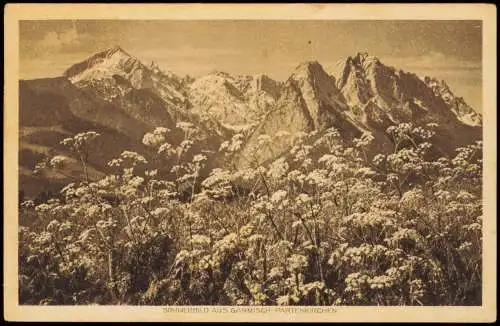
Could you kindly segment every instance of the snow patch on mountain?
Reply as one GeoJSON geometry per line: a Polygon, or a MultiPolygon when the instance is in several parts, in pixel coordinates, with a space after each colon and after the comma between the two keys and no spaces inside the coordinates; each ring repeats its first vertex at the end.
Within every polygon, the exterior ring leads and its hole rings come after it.
{"type": "Polygon", "coordinates": [[[208,115],[216,119],[230,128],[243,125],[252,125],[259,121],[274,105],[280,92],[280,87],[279,83],[264,75],[250,76],[238,76],[234,77],[224,72],[214,72],[208,75],[198,78],[188,86],[187,92],[192,111],[200,115],[208,115]]]}
{"type": "Polygon", "coordinates": [[[421,78],[427,86],[431,88],[435,95],[442,99],[450,106],[451,110],[462,123],[472,126],[482,126],[482,118],[481,114],[477,113],[473,108],[466,103],[462,97],[457,97],[451,90],[451,89],[444,80],[439,81],[435,78],[431,78],[427,76],[421,78]]]}
{"type": "Polygon", "coordinates": [[[136,58],[127,53],[121,47],[117,46],[95,54],[86,60],[76,64],[65,71],[64,76],[68,78],[72,83],[82,88],[88,87],[98,89],[101,96],[111,101],[115,100],[118,97],[124,97],[130,92],[130,88],[138,90],[150,90],[164,100],[168,105],[181,106],[185,103],[185,97],[182,92],[183,84],[183,80],[171,72],[162,70],[153,61],[148,67],[136,58]]]}

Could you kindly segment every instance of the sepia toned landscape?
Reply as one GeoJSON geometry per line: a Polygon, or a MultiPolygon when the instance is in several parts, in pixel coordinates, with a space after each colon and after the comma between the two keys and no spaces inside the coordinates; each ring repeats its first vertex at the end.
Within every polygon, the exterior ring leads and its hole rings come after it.
{"type": "Polygon", "coordinates": [[[19,303],[23,305],[97,305],[356,306],[482,306],[483,131],[482,104],[482,21],[181,21],[72,21],[20,21],[19,142],[19,303]]]}

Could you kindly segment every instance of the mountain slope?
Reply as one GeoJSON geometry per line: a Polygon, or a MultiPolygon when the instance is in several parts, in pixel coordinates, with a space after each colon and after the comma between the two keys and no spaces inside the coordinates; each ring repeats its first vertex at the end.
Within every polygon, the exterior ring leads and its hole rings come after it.
{"type": "Polygon", "coordinates": [[[120,108],[135,119],[147,125],[152,129],[159,126],[175,129],[177,122],[186,121],[193,123],[202,131],[202,138],[208,143],[219,137],[224,137],[227,132],[217,121],[207,121],[208,125],[203,124],[205,120],[198,115],[192,113],[189,109],[191,105],[187,99],[187,86],[194,81],[188,77],[181,78],[169,71],[163,71],[153,62],[147,66],[138,59],[125,52],[121,47],[117,46],[96,54],[83,61],[72,66],[65,71],[64,75],[77,87],[87,93],[111,103],[120,108]]]}
{"type": "Polygon", "coordinates": [[[288,149],[298,133],[324,129],[332,126],[340,130],[345,137],[350,139],[361,134],[361,130],[345,115],[345,111],[349,109],[335,84],[335,79],[326,73],[318,62],[304,62],[298,66],[284,85],[282,94],[275,106],[266,116],[249,138],[240,156],[239,164],[244,165],[250,157],[260,163],[272,160],[288,149]],[[260,146],[264,134],[273,137],[272,142],[264,147],[260,146]],[[274,137],[279,131],[288,133],[289,137],[274,137]]]}
{"type": "MultiPolygon", "coordinates": [[[[149,130],[148,126],[128,115],[124,111],[101,99],[93,97],[74,86],[64,77],[23,81],[19,82],[20,127],[19,140],[20,144],[19,163],[23,172],[20,177],[20,183],[27,195],[33,196],[45,188],[52,189],[60,183],[53,180],[69,181],[62,175],[56,175],[52,174],[39,177],[34,176],[32,172],[36,164],[47,156],[60,155],[71,156],[59,142],[63,139],[71,136],[77,133],[92,130],[101,134],[94,146],[95,152],[90,157],[90,164],[95,176],[99,176],[106,168],[106,164],[110,159],[119,155],[124,148],[149,153],[147,149],[141,144],[141,136],[149,130]]],[[[81,171],[73,165],[71,175],[75,177],[81,176],[81,171]]]]}
{"type": "MultiPolygon", "coordinates": [[[[437,154],[450,154],[457,147],[481,138],[482,117],[460,97],[456,96],[445,82],[428,77],[422,77],[384,65],[378,58],[362,52],[347,58],[338,76],[329,75],[317,61],[304,62],[297,66],[285,82],[276,81],[264,75],[246,76],[234,76],[221,72],[215,72],[198,78],[180,77],[169,71],[163,70],[153,62],[147,66],[118,46],[98,53],[68,68],[61,77],[24,81],[20,81],[20,161],[21,183],[27,188],[32,189],[49,184],[60,184],[64,178],[56,175],[46,175],[43,182],[32,175],[31,170],[44,155],[67,154],[59,143],[61,139],[82,131],[94,130],[101,134],[91,166],[96,176],[107,170],[106,162],[127,149],[151,155],[151,151],[141,143],[143,135],[157,127],[167,127],[173,131],[168,141],[175,145],[183,140],[183,133],[175,126],[180,122],[190,122],[200,130],[195,146],[217,153],[220,143],[231,138],[236,133],[243,133],[246,139],[236,160],[237,165],[242,167],[254,162],[262,163],[269,162],[287,153],[298,134],[313,131],[321,132],[330,127],[336,128],[347,143],[369,131],[375,138],[370,152],[388,151],[392,145],[386,131],[389,126],[404,122],[411,122],[418,127],[432,122],[439,125],[434,142],[437,154]]],[[[78,169],[74,166],[71,173],[78,175],[78,169]]]]}
{"type": "Polygon", "coordinates": [[[314,130],[321,131],[329,127],[335,127],[348,142],[364,132],[370,132],[375,138],[372,147],[372,153],[391,149],[391,140],[386,133],[386,129],[392,125],[405,122],[411,122],[418,127],[432,122],[439,125],[435,139],[436,153],[451,154],[456,147],[482,138],[481,115],[477,113],[460,98],[455,96],[444,82],[438,83],[433,79],[427,78],[421,79],[417,75],[386,66],[377,58],[364,53],[359,53],[353,57],[348,57],[337,80],[326,72],[318,62],[306,62],[297,67],[286,83],[280,101],[256,128],[241,153],[239,163],[248,162],[248,156],[258,148],[259,162],[265,162],[277,157],[276,152],[283,153],[290,147],[288,139],[272,138],[272,145],[267,145],[275,150],[259,148],[260,139],[266,134],[272,136],[277,130],[286,130],[292,134],[314,130]]]}
{"type": "Polygon", "coordinates": [[[198,78],[188,87],[188,97],[191,112],[201,116],[207,116],[218,121],[231,130],[238,130],[251,128],[255,124],[260,121],[265,114],[274,106],[281,90],[281,85],[277,82],[264,75],[250,76],[240,76],[234,77],[226,73],[220,72],[214,72],[214,73],[198,78]]]}
{"type": "Polygon", "coordinates": [[[359,53],[355,56],[347,59],[342,73],[337,84],[351,109],[354,118],[364,125],[369,130],[384,130],[391,124],[406,122],[411,122],[417,125],[423,125],[429,123],[437,123],[439,126],[437,139],[439,150],[446,153],[454,150],[455,147],[468,141],[481,138],[481,115],[473,111],[463,100],[458,101],[447,86],[443,87],[433,85],[434,79],[428,78],[421,79],[417,75],[393,68],[385,65],[377,58],[364,53],[359,53]],[[470,117],[474,123],[463,123],[470,117]]]}

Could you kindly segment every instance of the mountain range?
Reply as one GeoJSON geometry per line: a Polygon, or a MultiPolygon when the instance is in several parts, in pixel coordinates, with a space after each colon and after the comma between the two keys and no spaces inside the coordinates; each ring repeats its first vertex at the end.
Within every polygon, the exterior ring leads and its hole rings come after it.
{"type": "Polygon", "coordinates": [[[338,75],[327,72],[320,63],[313,61],[300,63],[285,81],[277,81],[263,74],[248,76],[233,76],[220,70],[197,78],[179,76],[152,63],[147,65],[117,46],[98,53],[70,67],[59,77],[19,81],[20,142],[19,163],[20,188],[25,196],[32,197],[43,191],[56,191],[73,176],[81,174],[76,161],[69,163],[66,173],[48,172],[36,176],[32,172],[37,162],[50,155],[69,155],[59,141],[78,132],[93,130],[101,134],[95,145],[95,150],[89,159],[91,175],[96,178],[107,172],[107,162],[126,149],[152,155],[152,150],[141,143],[143,135],[157,127],[166,127],[174,131],[172,143],[180,142],[181,137],[175,125],[181,121],[191,122],[201,130],[197,144],[208,151],[217,152],[219,145],[237,133],[244,134],[244,144],[233,162],[242,168],[250,155],[261,163],[269,162],[286,153],[290,147],[290,141],[274,138],[272,148],[259,148],[260,135],[272,136],[281,131],[294,135],[300,132],[321,131],[331,127],[336,127],[347,142],[367,131],[375,137],[374,152],[390,148],[390,140],[385,131],[390,125],[409,121],[418,126],[436,122],[439,126],[435,142],[438,151],[449,155],[458,146],[480,139],[482,132],[482,116],[452,91],[445,81],[404,71],[385,65],[377,58],[366,53],[358,53],[346,59],[338,75]]]}

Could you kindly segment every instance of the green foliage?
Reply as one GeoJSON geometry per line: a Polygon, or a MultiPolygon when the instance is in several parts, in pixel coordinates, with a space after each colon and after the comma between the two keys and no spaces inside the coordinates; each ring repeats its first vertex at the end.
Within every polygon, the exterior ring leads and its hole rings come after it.
{"type": "MultiPolygon", "coordinates": [[[[291,148],[289,157],[280,158],[268,165],[239,170],[229,162],[242,147],[242,135],[237,135],[220,147],[229,163],[213,170],[207,178],[201,180],[200,171],[211,158],[191,151],[197,129],[189,123],[179,123],[186,137],[176,148],[167,142],[169,130],[161,127],[144,136],[143,142],[157,150],[157,162],[174,158],[170,179],[158,177],[156,169],[138,173],[135,168],[148,162],[140,154],[126,151],[109,163],[117,172],[92,183],[87,179],[67,185],[61,192],[61,199],[51,199],[37,206],[29,200],[21,204],[21,214],[33,222],[19,231],[20,267],[20,303],[25,304],[287,305],[481,305],[482,223],[482,142],[457,149],[456,157],[433,158],[430,154],[435,125],[424,128],[403,124],[389,128],[387,132],[394,142],[394,151],[368,158],[367,149],[374,137],[366,134],[349,144],[344,143],[336,130],[293,136],[284,134],[279,137],[290,137],[291,148]]],[[[66,141],[75,150],[85,168],[89,147],[77,146],[76,137],[66,141]]],[[[63,160],[56,157],[50,165],[55,168],[63,160]]],[[[270,141],[262,137],[262,147],[270,141]]]]}

